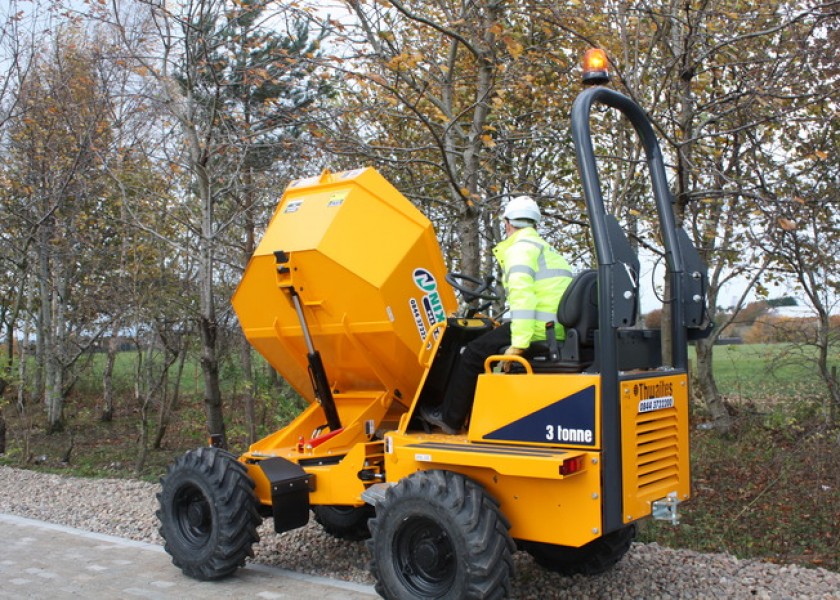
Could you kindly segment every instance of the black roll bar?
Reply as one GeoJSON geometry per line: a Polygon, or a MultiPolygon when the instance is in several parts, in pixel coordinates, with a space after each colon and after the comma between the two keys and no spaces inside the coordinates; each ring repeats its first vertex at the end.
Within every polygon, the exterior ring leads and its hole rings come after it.
{"type": "MultiPolygon", "coordinates": [[[[620,110],[633,125],[643,145],[646,156],[664,244],[666,262],[671,280],[672,330],[672,346],[673,368],[687,369],[687,340],[685,310],[686,305],[684,278],[686,270],[681,243],[673,209],[673,201],[669,190],[660,146],[647,116],[637,103],[620,93],[606,87],[593,87],[580,94],[575,101],[572,110],[572,133],[584,195],[592,228],[600,274],[616,264],[616,259],[609,241],[606,222],[606,214],[590,131],[590,108],[597,102],[620,110]]],[[[600,335],[609,335],[609,330],[614,328],[604,326],[613,322],[613,301],[607,286],[601,286],[599,299],[600,335]]],[[[601,356],[602,370],[615,369],[614,356],[601,356]]],[[[616,344],[600,344],[601,352],[614,348],[616,344]]]]}
{"type": "MultiPolygon", "coordinates": [[[[617,329],[628,322],[620,316],[628,314],[628,303],[636,308],[638,301],[638,286],[628,287],[625,272],[628,268],[616,238],[617,220],[605,210],[590,129],[591,106],[598,103],[620,110],[634,127],[644,147],[661,229],[670,284],[671,320],[671,352],[673,368],[688,370],[687,327],[700,329],[705,316],[705,269],[686,233],[677,226],[660,147],[648,117],[635,101],[611,89],[598,86],[583,91],[575,100],[571,114],[572,133],[578,166],[594,240],[598,265],[599,324],[596,345],[601,376],[602,424],[603,533],[608,534],[623,527],[621,439],[621,398],[619,384],[617,329]],[[686,275],[686,256],[692,273],[686,275]]],[[[626,244],[625,234],[621,233],[621,243],[626,244]]]]}

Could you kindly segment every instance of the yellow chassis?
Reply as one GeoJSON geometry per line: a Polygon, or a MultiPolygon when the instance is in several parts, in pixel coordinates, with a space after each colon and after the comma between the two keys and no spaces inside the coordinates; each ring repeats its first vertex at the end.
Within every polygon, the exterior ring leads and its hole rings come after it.
{"type": "MultiPolygon", "coordinates": [[[[287,427],[255,444],[241,458],[256,483],[256,493],[262,505],[272,505],[272,488],[259,463],[268,457],[279,457],[300,465],[309,477],[309,502],[313,505],[363,506],[363,492],[375,485],[390,485],[419,470],[443,469],[461,473],[480,483],[498,503],[511,525],[512,538],[578,547],[602,535],[602,464],[600,376],[596,374],[508,374],[488,372],[480,376],[468,433],[452,437],[409,428],[420,391],[407,411],[388,393],[354,394],[337,398],[345,427],[337,433],[316,434],[324,423],[320,406],[314,403],[287,427]],[[566,476],[560,470],[566,460],[581,467],[566,476]]],[[[687,377],[684,372],[649,372],[627,373],[620,378],[624,524],[650,516],[653,502],[669,497],[682,501],[689,497],[687,377]]]]}

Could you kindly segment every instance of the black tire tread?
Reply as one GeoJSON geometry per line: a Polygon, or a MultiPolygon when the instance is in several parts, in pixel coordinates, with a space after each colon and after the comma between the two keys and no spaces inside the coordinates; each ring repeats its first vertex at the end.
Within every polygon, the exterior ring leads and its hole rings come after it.
{"type": "Polygon", "coordinates": [[[360,506],[346,512],[336,512],[336,510],[347,510],[340,507],[325,506],[313,506],[312,509],[315,519],[328,534],[336,538],[351,541],[361,541],[370,538],[371,534],[367,523],[375,514],[373,508],[369,505],[360,506]]]}
{"type": "Polygon", "coordinates": [[[510,525],[499,509],[498,503],[484,491],[481,486],[464,476],[450,471],[432,470],[417,472],[405,478],[388,490],[383,504],[377,507],[377,516],[371,520],[369,525],[373,538],[368,544],[372,556],[370,569],[376,581],[375,589],[382,597],[403,599],[407,596],[390,594],[381,578],[383,566],[379,564],[375,548],[376,535],[389,515],[388,508],[408,499],[419,498],[433,506],[435,511],[451,516],[468,540],[469,556],[463,560],[470,565],[467,587],[458,598],[489,599],[504,598],[510,594],[510,580],[514,570],[513,557],[516,547],[508,532],[510,525]]]}
{"type": "Polygon", "coordinates": [[[258,503],[254,491],[255,484],[248,475],[247,470],[233,455],[221,449],[208,447],[188,452],[177,459],[161,480],[162,489],[157,495],[160,508],[155,512],[161,524],[159,531],[165,542],[164,549],[171,555],[173,564],[182,570],[189,577],[200,580],[211,580],[226,577],[245,564],[246,558],[253,557],[253,544],[259,541],[257,529],[262,521],[258,511],[258,503]],[[185,548],[172,522],[171,507],[166,503],[172,492],[167,493],[167,486],[178,486],[185,479],[203,482],[212,492],[217,514],[214,525],[218,528],[213,547],[207,548],[207,556],[201,561],[195,560],[195,548],[185,548]]]}
{"type": "Polygon", "coordinates": [[[633,524],[596,539],[581,547],[577,548],[530,542],[524,544],[524,548],[535,560],[542,567],[565,576],[579,575],[592,576],[606,572],[616,565],[630,549],[636,533],[636,528],[633,524]]]}

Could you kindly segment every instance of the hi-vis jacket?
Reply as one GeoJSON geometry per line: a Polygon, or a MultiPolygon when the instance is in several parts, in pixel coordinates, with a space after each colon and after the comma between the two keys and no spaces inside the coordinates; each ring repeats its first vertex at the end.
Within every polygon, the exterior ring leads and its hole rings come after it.
{"type": "MultiPolygon", "coordinates": [[[[566,260],[541,238],[534,228],[528,227],[518,230],[493,248],[494,255],[500,264],[504,274],[503,283],[506,291],[511,320],[511,346],[525,349],[534,341],[546,339],[545,324],[549,321],[555,321],[559,301],[572,279],[572,272],[566,260]]],[[[556,331],[557,339],[561,340],[566,337],[562,327],[557,324],[556,331]]]]}

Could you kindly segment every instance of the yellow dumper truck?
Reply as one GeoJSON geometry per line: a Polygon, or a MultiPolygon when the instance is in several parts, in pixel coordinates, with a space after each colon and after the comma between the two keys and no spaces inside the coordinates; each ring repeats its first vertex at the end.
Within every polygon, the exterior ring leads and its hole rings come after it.
{"type": "Polygon", "coordinates": [[[532,358],[492,356],[479,380],[466,434],[449,435],[429,430],[417,416],[419,407],[440,403],[461,347],[496,324],[475,311],[459,316],[455,288],[471,299],[489,296],[490,290],[465,285],[462,274],[448,274],[431,222],[376,171],[368,168],[298,180],[288,186],[232,300],[247,340],[310,404],[291,424],[257,442],[239,457],[213,446],[189,452],[171,465],[159,492],[161,531],[174,564],[190,577],[215,580],[236,571],[251,553],[262,518],[271,516],[278,533],[308,524],[311,513],[331,535],[368,541],[377,592],[388,598],[491,598],[509,595],[514,551],[527,551],[544,567],[564,574],[604,572],[622,558],[634,538],[636,521],[650,517],[678,521],[678,505],[690,497],[688,417],[687,341],[708,331],[705,304],[706,270],[687,234],[676,225],[659,146],[645,113],[630,99],[602,86],[581,93],[572,110],[572,129],[598,265],[575,276],[558,308],[557,323],[565,327],[566,339],[533,349],[532,358]],[[639,304],[639,261],[618,220],[604,209],[589,126],[590,110],[597,102],[621,111],[635,128],[646,152],[667,271],[671,318],[669,333],[636,327],[639,304]],[[508,372],[493,367],[507,358],[519,364],[508,372]],[[670,339],[668,365],[663,361],[662,338],[670,339]]]}

